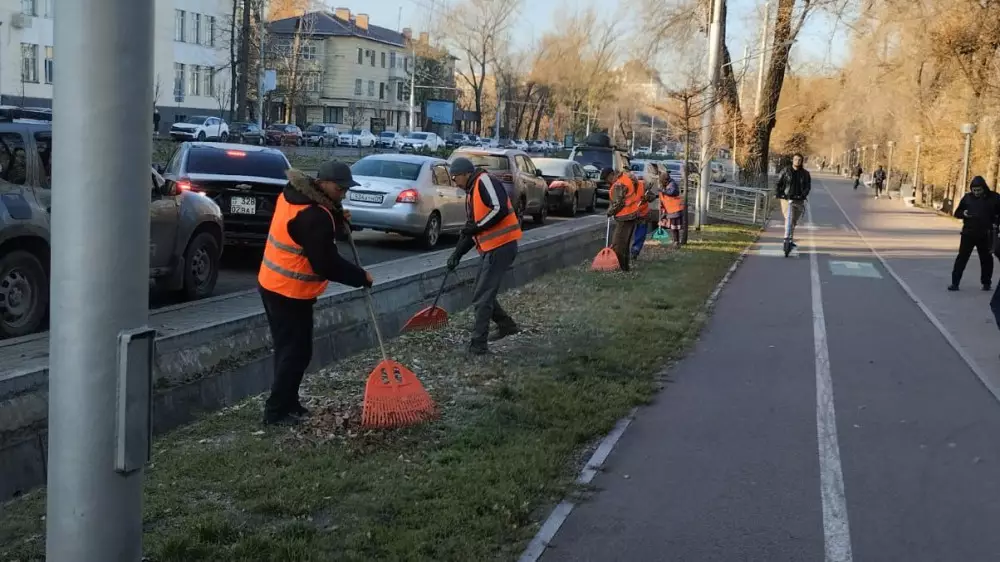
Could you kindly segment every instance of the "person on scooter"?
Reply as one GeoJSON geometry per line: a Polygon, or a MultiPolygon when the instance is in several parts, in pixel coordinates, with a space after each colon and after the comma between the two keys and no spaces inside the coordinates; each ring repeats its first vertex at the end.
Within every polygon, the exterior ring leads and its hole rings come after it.
{"type": "Polygon", "coordinates": [[[805,208],[805,203],[811,189],[811,174],[802,166],[803,156],[798,153],[794,153],[791,167],[784,169],[778,179],[776,186],[776,198],[780,200],[781,207],[785,218],[785,227],[783,249],[786,257],[796,245],[793,240],[794,230],[805,208]]]}

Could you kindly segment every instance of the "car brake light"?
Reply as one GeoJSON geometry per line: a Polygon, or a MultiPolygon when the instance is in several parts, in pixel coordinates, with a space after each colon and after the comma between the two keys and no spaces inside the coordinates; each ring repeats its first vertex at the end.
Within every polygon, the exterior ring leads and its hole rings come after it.
{"type": "Polygon", "coordinates": [[[559,180],[553,180],[549,186],[551,188],[564,188],[568,187],[568,185],[565,181],[559,180]]]}
{"type": "Polygon", "coordinates": [[[416,203],[418,199],[418,192],[414,189],[406,189],[399,194],[396,199],[396,203],[416,203]]]}
{"type": "Polygon", "coordinates": [[[175,182],[179,192],[189,192],[198,194],[204,196],[208,196],[196,185],[191,183],[190,180],[182,179],[175,182]]]}
{"type": "Polygon", "coordinates": [[[230,150],[225,152],[227,153],[226,154],[231,157],[245,157],[246,153],[242,151],[230,150]]]}

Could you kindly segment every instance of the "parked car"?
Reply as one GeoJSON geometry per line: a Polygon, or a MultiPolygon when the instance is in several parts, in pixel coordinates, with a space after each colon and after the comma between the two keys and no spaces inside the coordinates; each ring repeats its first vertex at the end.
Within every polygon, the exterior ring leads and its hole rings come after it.
{"type": "Polygon", "coordinates": [[[541,171],[542,177],[547,183],[547,201],[550,211],[557,211],[569,216],[574,216],[581,208],[591,213],[595,210],[597,198],[596,191],[596,182],[588,177],[579,163],[566,159],[540,158],[532,158],[534,165],[541,171]]]}
{"type": "Polygon", "coordinates": [[[443,140],[434,133],[428,132],[411,132],[403,138],[400,151],[419,151],[425,149],[435,151],[444,146],[443,140]]]}
{"type": "Polygon", "coordinates": [[[338,142],[341,146],[360,147],[358,148],[370,147],[374,147],[378,139],[367,129],[353,129],[339,134],[338,142]]]}
{"type": "Polygon", "coordinates": [[[654,162],[645,160],[632,160],[630,164],[630,169],[639,179],[643,179],[647,182],[658,181],[661,174],[658,164],[654,162]]]}
{"type": "MultiPolygon", "coordinates": [[[[49,306],[49,267],[51,219],[51,163],[52,129],[51,122],[0,122],[0,338],[26,335],[44,328],[49,306]]],[[[187,299],[203,298],[212,294],[217,280],[223,236],[221,212],[217,204],[206,198],[169,189],[161,176],[151,168],[148,183],[137,187],[149,191],[151,197],[150,236],[150,278],[163,289],[177,292],[187,299]]]]}
{"type": "Polygon", "coordinates": [[[221,208],[225,224],[226,236],[224,242],[226,246],[264,246],[278,196],[287,184],[286,171],[291,165],[279,149],[232,144],[188,142],[180,145],[162,171],[164,177],[176,192],[189,192],[199,194],[214,202],[221,208]]]}
{"type": "Polygon", "coordinates": [[[488,142],[488,139],[484,139],[477,135],[473,134],[467,135],[468,141],[468,146],[475,146],[480,147],[484,146],[484,143],[488,142]]]}
{"type": "Polygon", "coordinates": [[[319,123],[310,125],[304,130],[302,134],[305,144],[312,146],[338,146],[339,131],[336,125],[332,124],[319,123]]]}
{"type": "Polygon", "coordinates": [[[542,140],[534,140],[529,143],[529,152],[540,154],[547,154],[550,152],[550,148],[546,142],[542,140]]]}
{"type": "Polygon", "coordinates": [[[524,152],[528,152],[530,148],[528,143],[522,139],[516,139],[509,142],[511,147],[524,152]]]}
{"type": "Polygon", "coordinates": [[[547,185],[540,172],[534,165],[531,158],[525,152],[513,149],[479,148],[460,148],[453,152],[448,160],[451,161],[460,156],[468,158],[477,166],[492,172],[501,179],[519,218],[529,214],[536,224],[543,224],[548,216],[547,185]]]}
{"type": "Polygon", "coordinates": [[[404,137],[397,132],[389,131],[383,131],[378,138],[378,145],[383,148],[399,150],[401,146],[404,137]]]}
{"type": "Polygon", "coordinates": [[[727,177],[725,171],[725,169],[721,163],[715,162],[714,161],[710,163],[711,169],[711,177],[713,182],[725,183],[727,177]]]}
{"type": "Polygon", "coordinates": [[[284,146],[284,145],[301,146],[304,144],[304,140],[302,131],[298,126],[290,124],[270,124],[266,130],[266,144],[284,146]]]}
{"type": "MultiPolygon", "coordinates": [[[[683,190],[682,179],[682,175],[683,161],[677,160],[667,160],[661,161],[661,165],[665,167],[670,173],[672,178],[677,184],[679,188],[683,190]]],[[[700,171],[697,164],[689,161],[688,164],[688,184],[692,186],[696,186],[700,179],[700,171]]]]}
{"type": "Polygon", "coordinates": [[[581,164],[589,177],[597,182],[597,195],[599,200],[609,201],[609,194],[610,184],[599,179],[600,171],[605,168],[611,168],[618,173],[630,169],[630,159],[625,151],[611,144],[610,137],[604,133],[596,133],[587,137],[583,144],[575,146],[570,153],[569,158],[581,164]]]}
{"type": "Polygon", "coordinates": [[[469,137],[465,134],[461,133],[453,133],[448,136],[445,145],[450,148],[457,148],[461,146],[467,146],[471,144],[469,137]]]}
{"type": "Polygon", "coordinates": [[[427,250],[436,247],[442,234],[460,232],[466,221],[466,195],[464,190],[454,185],[448,171],[448,162],[442,159],[427,156],[403,154],[379,154],[364,157],[352,166],[353,177],[360,185],[349,190],[343,207],[350,212],[353,226],[417,237],[427,250]]]}
{"type": "Polygon", "coordinates": [[[238,122],[230,124],[230,134],[235,142],[244,144],[261,145],[265,144],[264,132],[258,127],[256,123],[248,122],[238,122]]]}
{"type": "Polygon", "coordinates": [[[173,140],[182,141],[195,140],[199,141],[216,140],[226,142],[229,137],[229,128],[227,123],[220,118],[202,115],[197,115],[173,124],[169,134],[173,140]]]}

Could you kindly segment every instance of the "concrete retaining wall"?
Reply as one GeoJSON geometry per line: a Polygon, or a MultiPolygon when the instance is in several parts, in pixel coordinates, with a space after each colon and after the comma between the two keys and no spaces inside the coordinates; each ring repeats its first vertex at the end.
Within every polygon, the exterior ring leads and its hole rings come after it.
{"type": "MultiPolygon", "coordinates": [[[[245,312],[219,320],[203,317],[189,328],[151,323],[159,329],[155,371],[154,431],[162,432],[190,421],[203,412],[215,410],[269,389],[272,372],[270,333],[256,295],[238,294],[213,300],[215,306],[228,299],[245,307],[245,312]]],[[[48,382],[47,364],[0,375],[0,500],[12,497],[44,482],[48,455],[46,433],[48,382]]],[[[449,250],[378,264],[370,268],[377,282],[373,291],[380,326],[386,336],[395,335],[412,314],[429,304],[441,283],[449,250]]],[[[605,221],[597,217],[587,217],[528,231],[521,243],[518,257],[506,280],[505,288],[520,286],[543,274],[590,258],[604,245],[605,221]]],[[[362,291],[336,286],[320,298],[315,309],[315,337],[312,370],[376,344],[362,291]]],[[[440,305],[454,312],[469,306],[479,258],[471,251],[449,280],[440,305]]],[[[193,303],[190,316],[198,318],[198,308],[209,305],[193,303]]]]}

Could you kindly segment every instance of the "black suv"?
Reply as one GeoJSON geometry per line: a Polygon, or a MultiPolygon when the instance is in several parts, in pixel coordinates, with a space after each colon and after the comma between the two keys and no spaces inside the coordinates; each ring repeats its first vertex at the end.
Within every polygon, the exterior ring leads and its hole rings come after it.
{"type": "Polygon", "coordinates": [[[290,166],[288,160],[280,150],[274,148],[210,142],[185,142],[180,145],[162,170],[165,180],[180,190],[201,194],[218,204],[222,211],[225,224],[225,246],[246,245],[261,246],[265,243],[278,196],[287,183],[286,171],[290,166]]]}
{"type": "Polygon", "coordinates": [[[610,185],[599,177],[601,169],[611,168],[617,173],[630,170],[631,166],[629,157],[626,151],[617,147],[612,144],[608,135],[604,133],[595,133],[587,137],[583,144],[574,146],[568,158],[579,163],[583,166],[589,177],[597,182],[597,187],[596,191],[598,199],[609,202],[610,197],[609,193],[610,185]]]}

